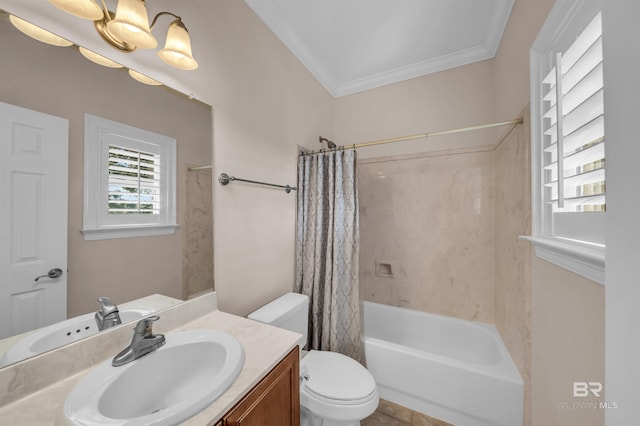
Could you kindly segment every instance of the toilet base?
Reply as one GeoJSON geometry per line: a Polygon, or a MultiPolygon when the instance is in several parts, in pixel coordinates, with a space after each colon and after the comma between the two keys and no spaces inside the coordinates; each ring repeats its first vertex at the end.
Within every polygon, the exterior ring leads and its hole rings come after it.
{"type": "Polygon", "coordinates": [[[300,420],[301,418],[300,426],[360,426],[360,420],[350,421],[339,421],[328,419],[323,419],[316,416],[312,414],[308,410],[301,406],[300,415],[300,420]]]}

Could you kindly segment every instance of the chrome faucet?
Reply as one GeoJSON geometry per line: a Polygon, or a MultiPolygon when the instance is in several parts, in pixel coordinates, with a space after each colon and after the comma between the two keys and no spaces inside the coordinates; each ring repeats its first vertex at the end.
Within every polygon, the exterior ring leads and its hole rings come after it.
{"type": "Polygon", "coordinates": [[[163,334],[154,335],[152,331],[152,323],[160,318],[156,315],[141,320],[137,323],[134,329],[134,334],[130,345],[115,356],[112,361],[112,365],[116,367],[124,365],[154,351],[165,344],[165,338],[163,334]]]}
{"type": "Polygon", "coordinates": [[[102,296],[96,300],[101,304],[101,310],[95,313],[95,318],[99,331],[121,324],[121,319],[119,315],[119,311],[116,305],[112,302],[110,298],[102,296]]]}

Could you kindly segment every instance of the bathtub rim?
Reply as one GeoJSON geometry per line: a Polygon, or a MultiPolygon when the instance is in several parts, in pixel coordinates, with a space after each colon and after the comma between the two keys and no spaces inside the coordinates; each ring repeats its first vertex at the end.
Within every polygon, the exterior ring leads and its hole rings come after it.
{"type": "Polygon", "coordinates": [[[362,317],[365,318],[367,305],[384,310],[389,310],[399,314],[403,311],[408,311],[414,315],[434,318],[453,322],[466,327],[472,326],[489,335],[496,346],[500,355],[500,361],[494,364],[478,363],[472,363],[464,360],[448,357],[435,353],[426,351],[396,342],[390,341],[367,335],[366,319],[363,323],[363,342],[366,346],[367,341],[375,344],[382,345],[406,352],[418,357],[422,357],[449,365],[453,365],[464,370],[506,380],[514,384],[524,386],[524,381],[496,326],[492,324],[480,322],[408,308],[378,303],[364,300],[363,303],[362,317]]]}

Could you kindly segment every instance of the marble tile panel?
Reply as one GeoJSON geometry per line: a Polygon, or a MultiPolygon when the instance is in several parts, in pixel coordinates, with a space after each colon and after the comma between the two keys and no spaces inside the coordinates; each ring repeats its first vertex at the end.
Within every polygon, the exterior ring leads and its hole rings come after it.
{"type": "Polygon", "coordinates": [[[495,233],[494,150],[485,149],[444,152],[435,155],[362,162],[357,167],[359,185],[361,240],[360,281],[365,300],[467,319],[493,323],[494,319],[495,233]],[[376,270],[376,262],[390,265],[393,276],[385,275],[376,270]]]}
{"type": "Polygon", "coordinates": [[[185,203],[183,251],[183,298],[186,299],[194,295],[214,288],[213,241],[213,215],[212,192],[212,169],[207,169],[186,171],[185,194],[185,203]]]}
{"type": "Polygon", "coordinates": [[[496,192],[496,237],[495,290],[496,294],[495,311],[495,324],[525,384],[525,426],[530,423],[531,364],[531,244],[518,238],[522,235],[531,235],[531,184],[529,107],[520,113],[525,119],[524,124],[515,128],[496,149],[496,192]]]}

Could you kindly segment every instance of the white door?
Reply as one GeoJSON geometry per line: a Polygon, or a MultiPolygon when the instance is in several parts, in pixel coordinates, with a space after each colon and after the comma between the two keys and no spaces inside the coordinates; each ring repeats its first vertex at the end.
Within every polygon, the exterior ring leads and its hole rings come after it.
{"type": "Polygon", "coordinates": [[[68,120],[18,107],[0,102],[0,339],[54,323],[66,319],[67,291],[67,274],[68,120]],[[35,281],[36,277],[47,274],[56,267],[63,272],[58,278],[45,277],[35,281]]]}

